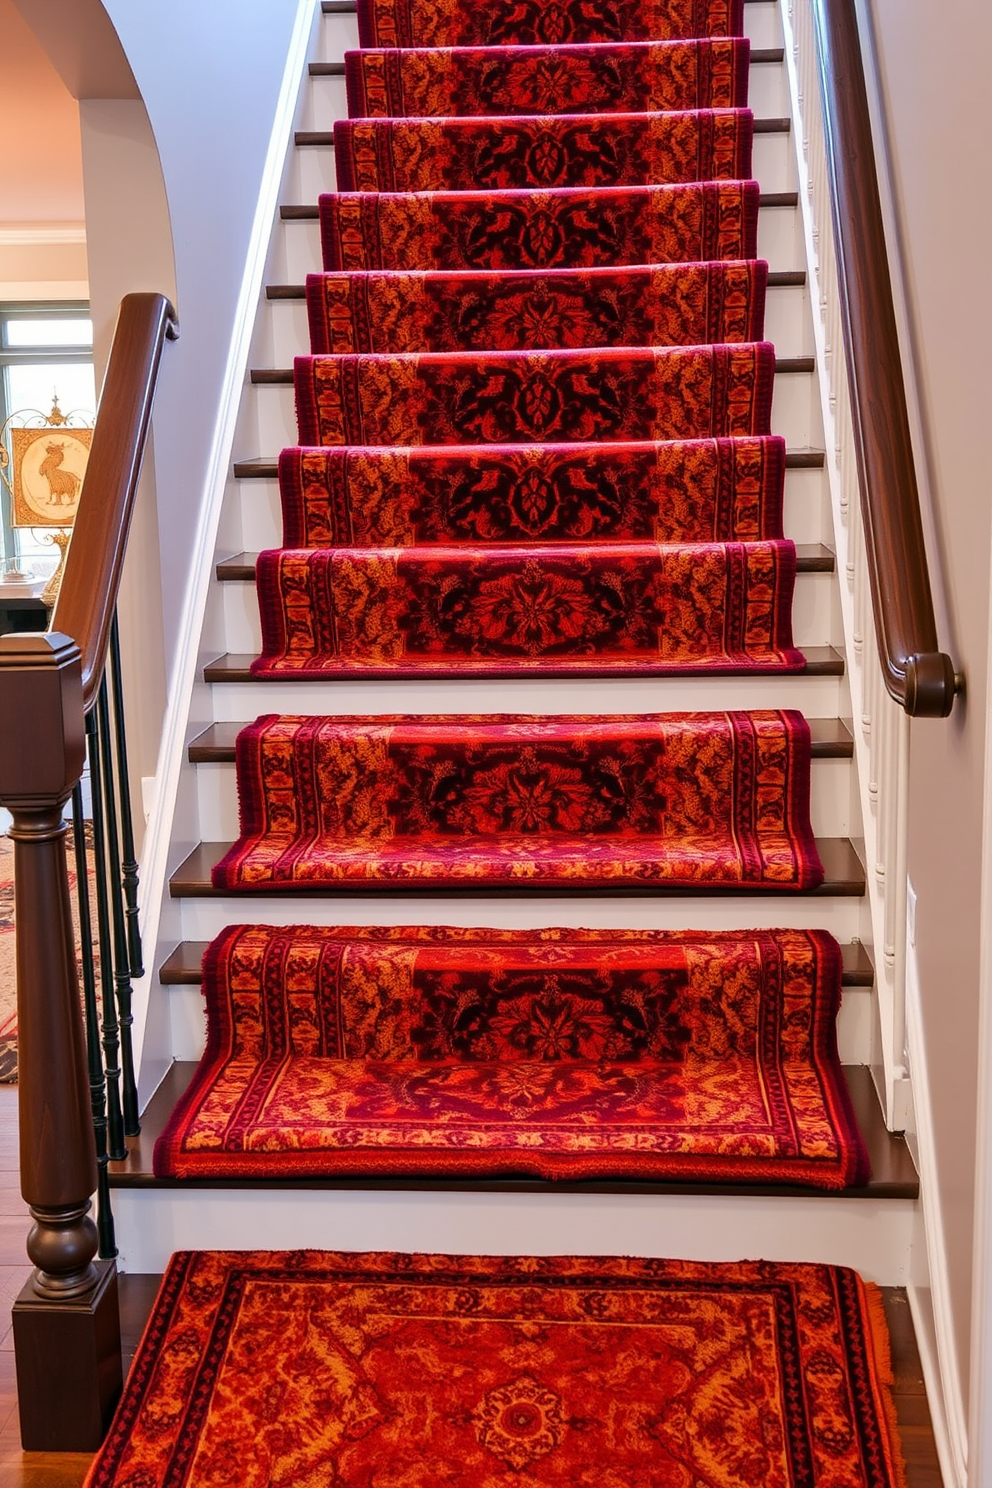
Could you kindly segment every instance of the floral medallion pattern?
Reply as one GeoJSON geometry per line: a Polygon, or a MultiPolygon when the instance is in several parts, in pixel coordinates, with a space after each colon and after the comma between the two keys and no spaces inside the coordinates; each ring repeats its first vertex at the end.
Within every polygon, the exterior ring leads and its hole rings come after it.
{"type": "Polygon", "coordinates": [[[373,1253],[180,1251],[170,1263],[111,1430],[87,1480],[88,1488],[188,1488],[198,1485],[388,1484],[392,1488],[482,1488],[670,1485],[674,1488],[785,1488],[799,1484],[843,1484],[847,1488],[897,1488],[904,1480],[890,1391],[892,1372],[880,1292],[843,1267],[755,1262],[726,1265],[607,1257],[487,1257],[373,1253]]]}
{"type": "Polygon", "coordinates": [[[779,1181],[834,1189],[866,1181],[869,1167],[837,1058],[833,1027],[840,996],[840,958],[837,944],[824,932],[639,932],[458,930],[450,927],[336,928],[233,925],[210,947],[203,968],[209,1035],[205,1059],[156,1147],[155,1170],[162,1177],[331,1176],[350,1172],[525,1173],[548,1179],[581,1177],[779,1181]]]}
{"type": "Polygon", "coordinates": [[[753,119],[747,108],[672,112],[419,119],[399,118],[338,121],[334,127],[335,157],[338,185],[345,192],[399,192],[572,187],[615,187],[715,180],[738,181],[750,177],[753,119]]]}
{"type": "Polygon", "coordinates": [[[382,353],[589,348],[600,346],[667,346],[756,341],[763,331],[767,266],[763,261],[576,271],[564,270],[450,274],[371,272],[313,275],[306,281],[311,343],[314,353],[382,353]]]}
{"type": "Polygon", "coordinates": [[[758,186],[753,180],[617,188],[503,191],[499,192],[337,193],[319,198],[324,270],[506,270],[615,267],[629,265],[755,259],[757,252],[758,186]]]}
{"type": "Polygon", "coordinates": [[[743,35],[743,0],[494,0],[484,7],[469,7],[453,0],[359,0],[359,34],[361,47],[452,47],[502,45],[557,45],[631,40],[737,36],[743,35]]]}
{"type": "Polygon", "coordinates": [[[747,100],[749,45],[740,38],[724,38],[545,48],[504,46],[487,48],[366,49],[345,54],[349,114],[357,118],[405,116],[412,117],[672,111],[742,106],[747,100]]]}

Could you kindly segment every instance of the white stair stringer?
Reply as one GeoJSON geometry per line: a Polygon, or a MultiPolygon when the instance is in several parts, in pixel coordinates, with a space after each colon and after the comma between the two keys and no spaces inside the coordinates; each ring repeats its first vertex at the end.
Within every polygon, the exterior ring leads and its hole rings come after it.
{"type": "MultiPolygon", "coordinates": [[[[852,1265],[874,1280],[894,1285],[906,1281],[916,1203],[913,1199],[714,1193],[591,1193],[439,1191],[327,1185],[212,1188],[171,1184],[113,1188],[122,1265],[129,1270],[159,1270],[172,1249],[191,1246],[327,1247],[547,1253],[575,1251],[729,1259],[820,1260],[852,1265]]],[[[842,942],[871,939],[866,900],[852,895],[417,894],[361,892],[304,897],[265,895],[172,898],[165,889],[155,960],[156,969],[179,941],[208,941],[229,923],[445,924],[527,928],[545,925],[680,929],[808,926],[828,929],[842,942]]],[[[795,707],[811,718],[850,718],[848,680],[836,675],[737,677],[726,678],[354,679],[337,682],[196,682],[186,730],[187,742],[213,723],[244,724],[263,712],[346,713],[488,712],[615,713],[721,708],[795,707]]],[[[238,834],[233,764],[192,764],[183,758],[169,861],[174,869],[200,841],[228,841],[238,834]]],[[[171,1060],[198,1058],[204,1037],[201,995],[197,986],[164,986],[150,978],[140,1080],[147,1101],[171,1060]]],[[[230,474],[210,563],[280,543],[281,523],[276,481],[230,474]]],[[[291,387],[245,383],[233,448],[234,462],[270,461],[297,438],[291,387]]],[[[259,627],[253,584],[231,580],[209,584],[199,645],[200,662],[257,651],[259,627]]],[[[814,760],[812,819],[819,836],[860,838],[860,794],[851,759],[814,760]]],[[[774,386],[773,427],[794,451],[823,449],[818,375],[804,370],[780,373],[774,386]]],[[[303,301],[268,298],[262,290],[249,362],[253,369],[287,368],[308,345],[303,301]]],[[[786,533],[798,543],[834,545],[827,473],[821,468],[789,468],[785,496],[786,533]]],[[[795,638],[802,647],[844,647],[837,574],[800,574],[796,585],[795,638]]],[[[276,216],[264,283],[296,286],[321,265],[317,221],[276,216]]],[[[781,357],[813,357],[814,345],[808,286],[789,284],[768,292],[768,333],[781,357]]],[[[774,272],[806,270],[805,241],[798,207],[779,203],[759,210],[759,250],[774,272]]],[[[311,206],[320,191],[334,189],[333,151],[307,146],[289,149],[281,201],[311,206]]],[[[873,1062],[873,990],[846,986],[837,1035],[845,1064],[873,1062]]],[[[787,134],[757,135],[753,165],[763,193],[779,196],[798,187],[794,144],[787,134]]],[[[343,78],[316,77],[305,83],[296,120],[299,129],[325,130],[345,112],[343,78]]],[[[784,63],[751,66],[756,116],[785,117],[791,111],[784,63]]],[[[327,15],[317,29],[314,60],[337,61],[358,40],[354,15],[327,15]]],[[[753,47],[782,47],[781,25],[774,0],[751,0],[745,12],[753,47]]]]}

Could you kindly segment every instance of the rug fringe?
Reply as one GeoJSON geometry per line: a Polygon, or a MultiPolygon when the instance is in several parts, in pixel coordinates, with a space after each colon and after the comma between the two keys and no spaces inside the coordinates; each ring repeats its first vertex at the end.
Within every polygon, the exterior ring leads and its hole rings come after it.
{"type": "Polygon", "coordinates": [[[894,1395],[894,1374],[891,1355],[891,1341],[881,1288],[877,1285],[859,1278],[864,1304],[864,1312],[867,1324],[866,1337],[871,1349],[881,1417],[887,1429],[887,1464],[893,1479],[892,1488],[908,1488],[906,1464],[901,1445],[901,1437],[894,1395]]]}

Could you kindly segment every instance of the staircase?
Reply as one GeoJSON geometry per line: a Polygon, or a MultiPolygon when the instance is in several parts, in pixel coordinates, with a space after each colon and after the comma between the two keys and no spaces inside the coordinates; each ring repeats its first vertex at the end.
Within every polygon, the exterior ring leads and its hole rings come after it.
{"type": "Polygon", "coordinates": [[[144,1113],[142,1135],[126,1162],[110,1166],[122,1269],[160,1273],[173,1249],[205,1247],[388,1249],[490,1253],[629,1253],[724,1261],[749,1256],[845,1264],[886,1285],[907,1282],[919,1191],[906,1143],[887,1130],[870,1071],[880,1060],[860,817],[841,613],[788,89],[778,8],[774,0],[749,0],[744,10],[751,51],[749,104],[755,115],[753,173],[761,188],[757,253],[769,263],[765,335],[777,348],[772,426],[786,441],[785,532],[798,545],[793,637],[808,661],[802,674],[707,676],[501,676],[337,677],[332,680],[266,680],[249,670],[262,645],[255,585],[257,554],[282,542],[275,458],[296,440],[292,360],[310,349],[304,279],[322,265],[316,197],[335,188],[334,122],[347,116],[343,54],[359,42],[348,0],[326,0],[285,178],[235,445],[233,469],[218,530],[215,571],[201,637],[202,681],[195,694],[174,836],[174,861],[146,1022],[143,1054],[146,1070],[170,1066],[144,1113]],[[440,925],[527,929],[551,926],[679,931],[782,927],[828,929],[842,946],[845,973],[837,1040],[873,1173],[866,1185],[834,1194],[777,1185],[609,1181],[555,1183],[526,1178],[453,1180],[413,1178],[209,1182],[155,1178],[150,1159],[154,1141],[190,1079],[204,1039],[199,967],[206,943],[235,921],[287,926],[301,920],[317,925],[440,925]],[[543,889],[389,890],[362,888],[308,895],[233,895],[212,888],[211,872],[238,835],[234,739],[257,715],[508,714],[589,715],[765,708],[798,710],[809,720],[812,737],[812,822],[826,878],[813,893],[754,894],[543,889]]]}

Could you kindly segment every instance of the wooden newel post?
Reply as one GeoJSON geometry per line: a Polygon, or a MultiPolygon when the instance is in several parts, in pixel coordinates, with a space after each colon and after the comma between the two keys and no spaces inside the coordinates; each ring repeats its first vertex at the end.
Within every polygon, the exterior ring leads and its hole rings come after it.
{"type": "Polygon", "coordinates": [[[21,1190],[34,1222],[27,1239],[27,1252],[36,1269],[15,1303],[13,1317],[22,1443],[27,1450],[91,1450],[100,1444],[121,1386],[121,1356],[115,1263],[95,1260],[99,1239],[90,1212],[97,1170],[66,861],[63,809],[84,768],[85,742],[80,653],[74,642],[60,634],[10,634],[0,637],[0,802],[11,812],[14,847],[21,1190]]]}

